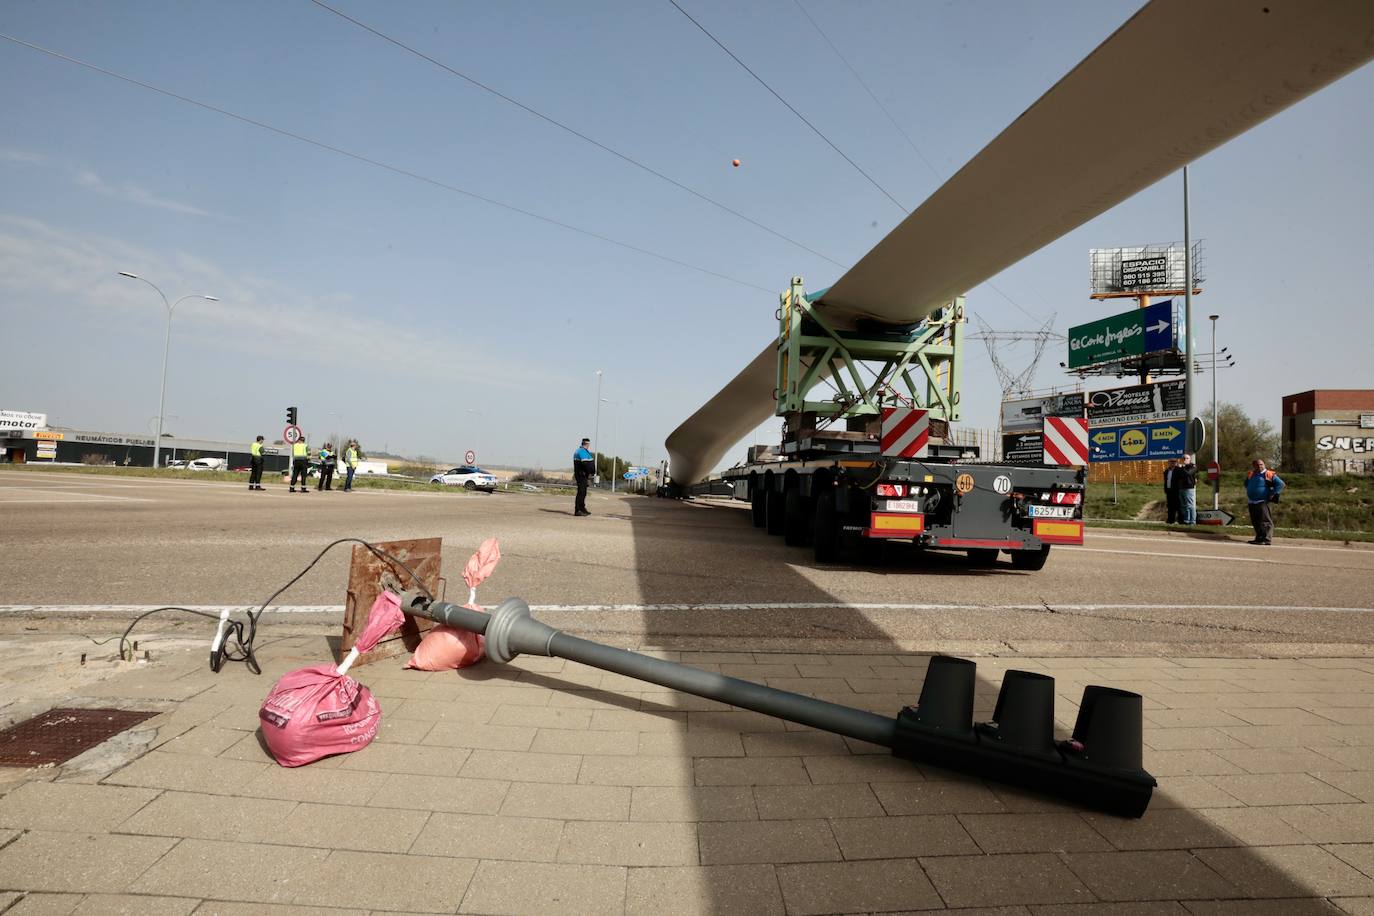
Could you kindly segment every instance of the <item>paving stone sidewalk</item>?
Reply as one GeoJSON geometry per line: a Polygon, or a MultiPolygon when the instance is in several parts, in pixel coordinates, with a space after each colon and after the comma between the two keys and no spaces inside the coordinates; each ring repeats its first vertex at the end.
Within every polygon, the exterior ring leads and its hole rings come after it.
{"type": "MultiPolygon", "coordinates": [[[[1144,694],[1146,763],[1161,785],[1145,818],[1130,821],[894,759],[883,749],[554,659],[528,658],[456,672],[406,672],[395,659],[353,670],[383,705],[383,728],[372,747],[297,770],[278,767],[259,743],[257,708],[277,675],[329,657],[324,637],[295,637],[263,647],[265,676],[254,677],[237,664],[211,675],[201,651],[177,653],[87,688],[61,704],[163,709],[136,730],[59,768],[0,773],[0,913],[250,914],[437,913],[504,914],[846,913],[950,910],[971,916],[1374,913],[1374,659],[979,658],[978,716],[988,718],[1005,669],[1027,667],[1056,677],[1059,729],[1069,729],[1084,685],[1107,684],[1144,694]]],[[[919,692],[925,656],[662,652],[662,657],[891,715],[919,692]]]]}

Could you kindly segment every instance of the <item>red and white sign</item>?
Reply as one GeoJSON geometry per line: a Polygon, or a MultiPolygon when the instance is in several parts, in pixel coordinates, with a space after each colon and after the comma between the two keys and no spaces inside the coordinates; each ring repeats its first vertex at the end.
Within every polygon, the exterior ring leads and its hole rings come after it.
{"type": "Polygon", "coordinates": [[[927,409],[884,407],[882,411],[881,426],[881,454],[886,457],[915,458],[926,458],[929,438],[929,418],[927,409]]]}
{"type": "Polygon", "coordinates": [[[1089,461],[1088,436],[1088,421],[1082,418],[1068,417],[1046,417],[1044,423],[1043,445],[1044,451],[1044,463],[1048,465],[1073,466],[1087,465],[1089,461]]]}
{"type": "Polygon", "coordinates": [[[464,457],[464,463],[469,466],[475,464],[476,455],[474,450],[466,450],[464,457]]]}
{"type": "Polygon", "coordinates": [[[293,444],[301,440],[303,436],[301,429],[298,426],[290,425],[285,428],[283,435],[283,440],[289,444],[293,444]]]}
{"type": "Polygon", "coordinates": [[[1218,462],[1213,461],[1208,464],[1207,469],[1207,479],[1210,481],[1215,481],[1219,479],[1220,471],[1220,467],[1218,462]]]}

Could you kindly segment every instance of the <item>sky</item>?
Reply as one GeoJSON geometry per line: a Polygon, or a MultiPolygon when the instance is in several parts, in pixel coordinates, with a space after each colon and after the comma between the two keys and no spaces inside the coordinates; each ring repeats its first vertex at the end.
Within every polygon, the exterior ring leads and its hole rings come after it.
{"type": "MultiPolygon", "coordinates": [[[[150,431],[156,420],[166,312],[154,288],[116,274],[137,273],[181,301],[174,310],[165,411],[167,431],[202,438],[279,437],[290,404],[311,436],[349,435],[368,448],[454,461],[473,448],[482,464],[563,467],[582,435],[636,462],[657,463],[667,434],[739,371],[775,332],[776,296],[794,274],[825,288],[899,222],[904,213],[667,1],[329,3],[337,10],[618,153],[584,140],[308,0],[108,3],[12,0],[0,7],[0,32],[161,89],[182,100],[0,40],[0,408],[44,412],[52,425],[120,432],[150,431]]],[[[1034,3],[801,0],[678,0],[699,22],[908,209],[916,206],[1134,12],[1138,2],[1079,0],[1034,3]]],[[[1203,239],[1205,287],[1196,314],[1219,313],[1218,342],[1237,357],[1218,377],[1219,397],[1277,425],[1282,395],[1313,388],[1369,388],[1374,323],[1363,278],[1370,276],[1374,69],[1367,66],[1199,160],[1190,168],[1193,237],[1203,239]]],[[[1181,240],[1182,176],[1169,177],[969,292],[969,311],[999,330],[1066,329],[1126,308],[1089,300],[1089,249],[1181,240]]],[[[972,344],[964,369],[963,426],[995,428],[1000,394],[988,357],[972,344]]],[[[1038,389],[1075,383],[1059,367],[1064,344],[1052,344],[1033,380],[1038,389]]],[[[1012,367],[1030,356],[1025,344],[1004,354],[1012,367]]]]}

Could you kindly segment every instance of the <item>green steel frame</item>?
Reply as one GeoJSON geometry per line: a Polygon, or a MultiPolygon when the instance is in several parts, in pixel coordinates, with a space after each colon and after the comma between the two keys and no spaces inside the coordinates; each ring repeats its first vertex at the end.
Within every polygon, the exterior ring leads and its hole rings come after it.
{"type": "Polygon", "coordinates": [[[927,409],[933,418],[953,422],[959,419],[962,344],[966,302],[961,296],[915,325],[874,331],[837,330],[819,316],[806,296],[802,277],[794,277],[791,286],[780,295],[776,411],[778,417],[807,412],[830,420],[879,415],[883,404],[927,409]],[[807,400],[807,395],[828,376],[836,390],[830,400],[807,400]],[[874,377],[866,381],[859,368],[862,364],[874,377]]]}

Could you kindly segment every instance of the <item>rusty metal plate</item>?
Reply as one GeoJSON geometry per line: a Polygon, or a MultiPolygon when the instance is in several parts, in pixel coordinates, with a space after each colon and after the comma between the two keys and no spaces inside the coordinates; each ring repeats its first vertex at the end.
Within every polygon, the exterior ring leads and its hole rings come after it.
{"type": "MultiPolygon", "coordinates": [[[[369,610],[378,595],[388,584],[401,591],[415,587],[406,570],[394,563],[381,559],[362,546],[354,544],[353,548],[338,661],[347,654],[366,624],[369,610]]],[[[442,595],[441,559],[442,541],[439,537],[374,543],[376,547],[404,562],[436,597],[442,595]]],[[[435,625],[433,621],[415,618],[408,615],[400,631],[380,642],[372,651],[361,655],[352,667],[414,651],[426,631],[435,625]]]]}
{"type": "Polygon", "coordinates": [[[0,766],[31,767],[63,763],[133,726],[159,713],[151,711],[108,709],[56,708],[0,732],[0,766]]]}

